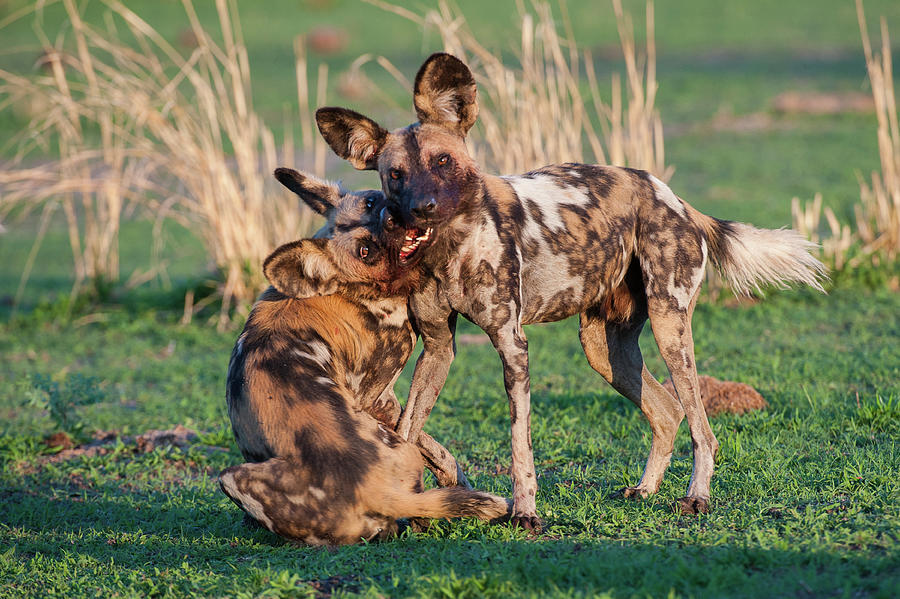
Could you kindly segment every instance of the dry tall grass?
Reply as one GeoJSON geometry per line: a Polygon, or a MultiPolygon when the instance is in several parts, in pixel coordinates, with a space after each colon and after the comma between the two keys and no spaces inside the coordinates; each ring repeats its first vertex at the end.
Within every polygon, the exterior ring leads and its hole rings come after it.
{"type": "Polygon", "coordinates": [[[498,55],[479,43],[467,26],[465,17],[445,0],[440,0],[436,9],[420,14],[382,0],[366,0],[370,3],[420,24],[424,28],[434,27],[442,37],[444,50],[466,61],[478,82],[480,103],[479,122],[471,139],[471,148],[476,157],[490,168],[503,173],[521,172],[547,164],[569,161],[606,163],[646,169],[667,180],[674,169],[665,165],[662,124],[654,103],[656,91],[653,4],[647,3],[647,40],[644,54],[637,51],[630,16],[623,11],[620,0],[612,0],[626,67],[626,97],[623,103],[621,80],[617,74],[612,77],[612,95],[609,104],[602,99],[590,52],[579,53],[563,3],[559,4],[565,25],[563,34],[559,31],[550,3],[543,0],[532,0],[530,12],[520,1],[518,25],[521,43],[516,53],[517,64],[509,65],[498,55]]]}
{"type": "Polygon", "coordinates": [[[846,266],[848,261],[848,254],[854,243],[854,237],[849,225],[840,223],[838,219],[830,207],[823,206],[821,193],[816,193],[812,202],[808,202],[801,207],[800,198],[794,197],[791,204],[792,220],[792,227],[802,235],[816,244],[821,244],[822,255],[827,263],[835,270],[840,270],[846,266]],[[829,235],[819,236],[823,212],[829,228],[829,235]]]}
{"type": "MultiPolygon", "coordinates": [[[[189,56],[183,56],[145,21],[117,0],[103,0],[108,11],[103,30],[83,22],[74,0],[62,0],[72,26],[70,43],[78,51],[64,55],[40,29],[52,74],[29,79],[0,70],[0,93],[10,101],[44,106],[31,123],[24,140],[59,141],[60,160],[3,174],[3,215],[17,205],[48,208],[59,201],[68,219],[78,281],[99,276],[114,279],[118,276],[117,233],[124,199],[134,199],[155,214],[158,223],[169,216],[183,220],[203,239],[211,262],[222,272],[220,326],[227,324],[231,310],[252,299],[265,284],[260,264],[272,247],[310,232],[313,214],[273,181],[270,173],[281,161],[294,165],[293,145],[289,135],[279,156],[272,133],[253,110],[250,89],[250,69],[234,1],[217,0],[221,44],[202,26],[190,0],[182,2],[197,44],[189,56]],[[96,142],[83,131],[99,129],[99,151],[96,142]],[[127,43],[117,28],[127,31],[127,43]]],[[[301,41],[298,45],[297,70],[304,143],[315,155],[316,170],[322,173],[325,145],[312,134],[306,63],[301,41]]],[[[319,69],[318,100],[323,103],[327,69],[319,69]]]]}
{"type": "Polygon", "coordinates": [[[873,53],[866,23],[862,0],[856,0],[857,14],[875,106],[878,126],[877,135],[882,172],[872,172],[870,185],[860,179],[861,204],[856,207],[856,217],[858,233],[867,252],[874,255],[882,253],[892,260],[900,254],[900,129],[892,73],[891,52],[888,28],[885,19],[881,19],[882,48],[880,53],[873,53]]]}
{"type": "Polygon", "coordinates": [[[823,255],[838,271],[845,266],[854,267],[866,259],[877,265],[884,259],[895,260],[900,254],[900,131],[893,79],[889,32],[885,19],[881,19],[881,52],[873,52],[861,0],[856,0],[857,15],[877,119],[877,139],[882,171],[871,173],[871,184],[859,177],[861,202],[854,206],[855,230],[849,225],[841,223],[830,208],[822,206],[821,196],[817,194],[813,202],[801,206],[797,197],[792,200],[793,227],[813,241],[819,242],[820,223],[823,212],[831,233],[821,236],[823,255]],[[860,247],[856,256],[850,256],[854,246],[860,247]]]}

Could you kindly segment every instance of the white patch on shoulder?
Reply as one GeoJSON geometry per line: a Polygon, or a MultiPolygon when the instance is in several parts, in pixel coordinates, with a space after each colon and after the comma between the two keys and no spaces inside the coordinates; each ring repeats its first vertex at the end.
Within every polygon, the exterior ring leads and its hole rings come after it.
{"type": "Polygon", "coordinates": [[[321,384],[326,385],[333,386],[337,384],[331,379],[327,377],[321,376],[317,377],[316,377],[315,381],[321,384]]]}
{"type": "Polygon", "coordinates": [[[326,494],[325,494],[324,490],[318,487],[311,486],[308,493],[321,502],[325,498],[326,494]]]}
{"type": "Polygon", "coordinates": [[[694,295],[701,284],[705,271],[707,259],[707,245],[705,239],[701,239],[701,248],[703,259],[701,265],[694,270],[689,281],[685,282],[684,286],[676,284],[674,271],[670,273],[667,290],[671,297],[675,298],[678,304],[679,309],[685,310],[689,305],[694,295]]]}
{"type": "Polygon", "coordinates": [[[686,209],[683,202],[679,199],[665,183],[653,175],[648,175],[651,181],[656,190],[656,197],[674,211],[682,217],[686,217],[686,209]]]}
{"type": "Polygon", "coordinates": [[[308,359],[323,367],[327,367],[331,360],[331,355],[327,346],[321,341],[313,340],[306,343],[306,347],[309,351],[308,352],[295,348],[292,352],[299,357],[308,359]]]}
{"type": "MultiPolygon", "coordinates": [[[[559,230],[565,227],[559,212],[559,205],[572,205],[582,207],[588,205],[591,201],[590,195],[580,188],[568,186],[563,184],[553,176],[537,174],[531,177],[503,177],[512,186],[523,206],[529,201],[534,202],[541,211],[543,222],[537,224],[549,229],[559,230]]],[[[525,231],[528,235],[533,229],[530,221],[525,231]]]]}

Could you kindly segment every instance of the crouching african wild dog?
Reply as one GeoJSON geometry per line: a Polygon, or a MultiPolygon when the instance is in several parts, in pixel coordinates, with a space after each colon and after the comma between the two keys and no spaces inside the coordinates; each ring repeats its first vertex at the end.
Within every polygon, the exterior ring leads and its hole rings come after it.
{"type": "Polygon", "coordinates": [[[549,166],[518,176],[497,177],[483,174],[466,150],[465,137],[478,114],[476,82],[466,65],[449,54],[434,54],[422,65],[414,82],[414,103],[419,122],[390,132],[355,111],[325,107],[317,112],[318,129],[335,152],[359,169],[378,170],[388,202],[383,224],[400,238],[399,260],[429,273],[410,298],[410,305],[424,341],[424,352],[417,363],[408,404],[397,431],[406,438],[416,438],[445,381],[454,353],[454,335],[457,312],[483,328],[500,354],[512,423],[513,522],[528,528],[540,526],[535,507],[536,481],[530,434],[530,390],[527,341],[521,325],[559,320],[580,313],[580,338],[590,365],[623,395],[638,405],[650,423],[653,435],[649,456],[640,484],[623,490],[626,496],[640,497],[656,492],[670,460],[677,428],[686,414],[692,438],[695,464],[686,497],[679,501],[684,513],[707,511],[717,444],[699,396],[690,319],[709,258],[739,293],[759,284],[798,281],[819,289],[825,267],[807,252],[812,245],[791,230],[765,230],[703,215],[674,194],[663,182],[644,171],[599,165],[567,164],[549,166]],[[645,368],[637,341],[648,317],[679,398],[670,395],[645,368]]]}
{"type": "Polygon", "coordinates": [[[419,449],[393,432],[401,411],[392,387],[412,351],[416,337],[407,317],[407,287],[411,278],[396,277],[390,266],[389,252],[377,239],[378,214],[385,202],[381,191],[343,193],[337,186],[279,168],[278,178],[320,212],[328,212],[330,238],[304,240],[279,247],[264,263],[264,274],[273,285],[259,298],[233,350],[227,377],[227,404],[235,438],[247,463],[225,469],[219,476],[221,489],[249,515],[276,534],[311,544],[344,544],[388,536],[397,530],[396,518],[471,516],[490,521],[507,515],[507,500],[462,486],[424,491],[422,449],[443,484],[457,483],[457,464],[451,455],[426,434],[419,436],[419,449]]]}

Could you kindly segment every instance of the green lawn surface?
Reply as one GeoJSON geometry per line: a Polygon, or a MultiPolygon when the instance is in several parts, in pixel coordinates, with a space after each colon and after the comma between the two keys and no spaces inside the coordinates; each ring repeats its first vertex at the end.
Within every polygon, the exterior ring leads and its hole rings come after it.
{"type": "MultiPolygon", "coordinates": [[[[228,429],[224,405],[224,369],[236,332],[220,334],[202,326],[180,326],[164,314],[111,308],[65,325],[19,317],[0,330],[4,359],[0,371],[0,412],[5,426],[0,444],[0,592],[10,596],[119,596],[239,595],[293,596],[332,590],[386,596],[586,596],[777,597],[816,596],[893,597],[900,582],[900,449],[897,445],[900,422],[900,298],[896,293],[837,289],[828,297],[807,292],[779,293],[757,305],[737,307],[700,305],[693,321],[700,372],[755,385],[770,403],[766,412],[716,418],[711,423],[721,445],[713,487],[713,513],[688,518],[673,513],[672,502],[684,493],[691,470],[690,438],[682,425],[673,462],[658,495],[640,503],[612,497],[616,489],[639,480],[650,439],[649,428],[635,407],[614,393],[588,366],[578,345],[576,321],[528,327],[532,365],[534,448],[539,477],[538,507],[547,526],[537,538],[509,528],[462,521],[438,524],[431,531],[376,545],[329,550],[294,547],[265,532],[244,529],[237,509],[219,492],[213,477],[221,468],[240,461],[228,429]],[[45,415],[20,405],[16,382],[31,374],[65,372],[98,377],[104,399],[80,412],[89,429],[115,430],[127,435],[181,423],[208,432],[197,446],[134,455],[132,446],[119,445],[108,455],[47,464],[39,434],[52,430],[45,415]]],[[[509,494],[508,416],[499,361],[490,345],[463,345],[427,429],[455,453],[478,488],[509,494]]],[[[648,333],[642,343],[653,373],[665,372],[648,333]]],[[[410,372],[397,385],[404,393],[410,372]]],[[[460,332],[475,333],[466,322],[460,332]]]]}
{"type": "MultiPolygon", "coordinates": [[[[327,550],[295,547],[264,531],[250,531],[214,481],[216,472],[240,460],[229,429],[224,400],[224,374],[237,331],[216,332],[204,313],[180,325],[185,290],[208,293],[213,275],[197,237],[173,223],[166,228],[166,277],[133,289],[117,286],[100,303],[67,305],[72,280],[69,244],[62,221],[52,223],[18,308],[11,304],[37,228],[34,217],[8,220],[0,241],[0,597],[294,596],[817,597],[894,597],[900,594],[900,295],[896,290],[896,267],[839,276],[828,296],[806,291],[773,292],[757,303],[702,302],[693,320],[699,373],[753,384],[770,403],[767,411],[712,420],[720,444],[710,515],[693,518],[676,514],[670,506],[686,489],[691,472],[690,437],[682,425],[672,465],[658,495],[639,503],[613,497],[615,490],[639,481],[651,434],[637,407],[617,395],[587,364],[577,340],[577,320],[529,327],[535,456],[539,477],[538,507],[547,527],[536,538],[508,527],[460,521],[438,523],[429,531],[374,545],[327,550]],[[42,438],[55,429],[46,412],[25,402],[40,374],[60,380],[94,376],[99,402],[78,409],[84,439],[100,429],[126,436],[182,424],[203,432],[197,445],[136,455],[131,444],[118,444],[106,455],[53,462],[42,438]]],[[[772,98],[785,90],[869,91],[852,1],[799,2],[689,0],[656,4],[659,93],[674,191],[706,213],[769,227],[789,225],[791,196],[811,199],[816,191],[846,220],[859,198],[857,176],[878,168],[874,115],[777,115],[772,98]]],[[[327,57],[333,82],[359,53],[383,53],[410,79],[440,38],[371,5],[348,0],[319,2],[238,3],[250,55],[255,105],[278,134],[285,107],[296,109],[292,38],[318,25],[338,25],[349,34],[346,50],[327,57]]],[[[445,388],[426,429],[456,454],[477,487],[508,495],[509,419],[499,360],[491,345],[462,344],[445,388]]],[[[605,2],[567,2],[577,41],[594,50],[601,80],[622,67],[612,10],[605,2]]],[[[483,44],[513,54],[515,1],[457,0],[483,44]]],[[[397,107],[342,98],[332,89],[328,100],[373,115],[392,128],[413,119],[409,93],[373,69],[370,74],[397,101],[397,107]]],[[[0,29],[0,68],[27,72],[37,56],[30,18],[0,29]]],[[[122,278],[149,266],[151,225],[138,217],[122,223],[122,278]]],[[[186,26],[180,2],[135,0],[126,3],[173,40],[186,26]]],[[[900,37],[900,2],[866,2],[872,32],[881,14],[900,37]]],[[[334,158],[328,174],[360,188],[378,185],[373,173],[356,173],[334,158]]],[[[641,341],[650,368],[661,380],[666,374],[648,326],[641,341]]],[[[26,124],[13,110],[0,109],[0,136],[8,140],[26,124]]],[[[44,18],[52,28],[59,24],[59,6],[49,6],[44,18]]],[[[88,21],[100,17],[100,2],[85,2],[88,21]]],[[[202,20],[214,18],[213,3],[197,3],[202,20]]],[[[25,2],[0,2],[0,20],[25,2]]],[[[640,28],[644,2],[627,1],[640,28]]],[[[407,394],[411,364],[396,387],[401,398],[407,394]]],[[[460,333],[478,332],[463,322],[460,333]]]]}

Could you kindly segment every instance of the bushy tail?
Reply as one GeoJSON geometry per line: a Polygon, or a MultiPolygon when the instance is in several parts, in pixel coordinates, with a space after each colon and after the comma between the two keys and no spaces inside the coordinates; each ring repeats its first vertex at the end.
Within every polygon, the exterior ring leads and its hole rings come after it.
{"type": "Polygon", "coordinates": [[[495,520],[507,516],[511,509],[511,502],[501,497],[490,494],[461,487],[448,487],[427,490],[420,493],[410,492],[396,495],[390,499],[390,510],[394,518],[407,518],[414,517],[437,518],[472,517],[487,521],[495,520]]]}
{"type": "Polygon", "coordinates": [[[827,268],[809,252],[818,246],[804,238],[796,231],[789,229],[760,229],[744,223],[725,221],[703,215],[701,221],[708,235],[710,259],[736,293],[747,294],[754,288],[758,290],[762,284],[772,284],[784,288],[791,282],[803,283],[823,292],[822,282],[827,280],[827,268]]]}

